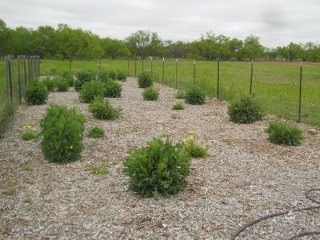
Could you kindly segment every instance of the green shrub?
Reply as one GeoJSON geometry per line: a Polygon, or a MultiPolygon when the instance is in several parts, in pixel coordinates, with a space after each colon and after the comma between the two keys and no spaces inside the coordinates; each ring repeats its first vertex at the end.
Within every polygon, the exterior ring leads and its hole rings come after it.
{"type": "Polygon", "coordinates": [[[101,138],[105,136],[104,130],[101,128],[97,126],[95,126],[91,128],[90,129],[87,136],[93,138],[101,138]]]}
{"type": "Polygon", "coordinates": [[[71,74],[73,73],[68,72],[64,72],[62,76],[65,80],[67,83],[69,87],[73,87],[74,85],[75,80],[73,75],[71,74]]]}
{"type": "Polygon", "coordinates": [[[117,74],[117,79],[120,81],[124,81],[122,82],[126,81],[127,77],[127,73],[123,70],[119,70],[117,74]]]}
{"type": "Polygon", "coordinates": [[[114,120],[120,117],[120,114],[122,110],[123,109],[119,108],[116,109],[112,107],[107,99],[104,102],[102,97],[95,97],[94,101],[89,105],[89,113],[90,111],[93,115],[93,117],[102,120],[106,119],[109,120],[114,120]]]}
{"type": "Polygon", "coordinates": [[[185,91],[181,90],[177,90],[179,91],[175,93],[174,97],[177,99],[185,99],[185,91]]]}
{"type": "Polygon", "coordinates": [[[236,123],[244,124],[248,124],[261,120],[264,115],[260,104],[256,98],[255,95],[252,94],[248,96],[240,99],[240,100],[233,103],[228,107],[228,113],[230,117],[230,120],[236,123]]]}
{"type": "Polygon", "coordinates": [[[97,75],[97,80],[103,82],[108,82],[106,81],[110,80],[110,74],[109,72],[105,70],[101,70],[97,75]]]}
{"type": "Polygon", "coordinates": [[[82,86],[81,90],[79,92],[79,98],[82,102],[87,103],[91,103],[97,95],[103,97],[105,92],[105,87],[106,89],[105,83],[99,81],[93,80],[94,81],[85,82],[82,86]]]}
{"type": "Polygon", "coordinates": [[[32,81],[31,81],[29,85],[26,87],[25,94],[25,100],[27,105],[38,105],[45,104],[47,100],[49,93],[49,92],[46,86],[42,83],[36,79],[32,81]]]}
{"type": "Polygon", "coordinates": [[[269,125],[267,129],[265,129],[265,132],[269,134],[268,140],[273,143],[283,145],[288,145],[293,146],[300,145],[302,140],[304,139],[303,132],[298,126],[284,122],[269,122],[269,125]]]}
{"type": "Polygon", "coordinates": [[[74,81],[74,84],[76,91],[79,91],[84,83],[87,82],[94,80],[95,80],[96,77],[93,71],[89,70],[82,70],[76,74],[76,81],[74,81]]]}
{"type": "Polygon", "coordinates": [[[43,136],[43,140],[41,141],[42,149],[45,159],[54,162],[66,163],[68,162],[75,161],[81,158],[80,154],[84,146],[82,142],[84,129],[85,117],[83,114],[79,113],[78,109],[74,107],[68,110],[66,106],[50,105],[50,107],[46,109],[46,114],[44,118],[40,121],[41,131],[40,135],[43,136]]]}
{"type": "Polygon", "coordinates": [[[44,84],[46,86],[48,91],[50,92],[54,92],[56,85],[55,87],[55,82],[48,76],[41,81],[43,85],[44,84]]]}
{"type": "Polygon", "coordinates": [[[203,89],[198,85],[193,85],[188,89],[187,90],[185,94],[185,97],[186,103],[194,105],[201,105],[205,103],[206,97],[206,96],[203,89]]]}
{"type": "Polygon", "coordinates": [[[115,98],[121,97],[122,89],[122,85],[117,82],[111,79],[110,78],[107,82],[106,80],[104,96],[106,97],[115,98]]]}
{"type": "Polygon", "coordinates": [[[117,76],[116,72],[114,70],[110,70],[109,75],[109,76],[112,80],[116,80],[117,76]]]}
{"type": "Polygon", "coordinates": [[[173,107],[172,105],[172,110],[184,110],[185,109],[183,105],[183,101],[179,100],[180,101],[175,101],[173,107]]]}
{"type": "Polygon", "coordinates": [[[53,80],[55,83],[57,93],[58,92],[67,92],[69,88],[69,85],[66,79],[60,76],[56,76],[53,80]]]}
{"type": "Polygon", "coordinates": [[[148,72],[143,72],[139,75],[138,80],[138,84],[139,88],[144,88],[151,87],[153,84],[153,80],[150,73],[148,72]]]}
{"type": "Polygon", "coordinates": [[[158,99],[160,93],[159,90],[152,87],[147,87],[142,93],[142,95],[144,100],[149,100],[154,101],[158,99]]]}
{"type": "Polygon", "coordinates": [[[168,198],[170,194],[174,194],[179,191],[183,191],[188,184],[185,178],[191,173],[190,162],[190,157],[187,152],[185,152],[181,143],[174,145],[167,138],[165,142],[159,139],[153,138],[154,139],[146,144],[148,146],[132,150],[129,156],[124,160],[124,173],[131,178],[129,189],[140,194],[144,197],[153,197],[157,200],[160,194],[168,198]]]}

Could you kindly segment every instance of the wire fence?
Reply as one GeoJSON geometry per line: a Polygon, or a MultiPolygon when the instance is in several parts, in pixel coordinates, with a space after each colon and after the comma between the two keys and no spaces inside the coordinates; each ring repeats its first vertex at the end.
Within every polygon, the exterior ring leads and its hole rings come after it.
{"type": "Polygon", "coordinates": [[[193,84],[199,84],[205,90],[207,97],[214,97],[231,102],[239,99],[251,93],[255,94],[261,102],[267,114],[274,115],[285,118],[314,125],[320,126],[320,63],[280,62],[266,62],[208,61],[185,59],[149,59],[145,60],[123,59],[117,60],[105,59],[75,60],[70,61],[66,60],[43,60],[41,64],[42,75],[57,73],[66,71],[70,71],[74,74],[82,70],[92,70],[96,72],[103,70],[125,70],[129,76],[134,76],[138,77],[141,72],[150,71],[155,81],[168,86],[179,89],[186,90],[193,84]]]}
{"type": "Polygon", "coordinates": [[[36,77],[40,76],[40,58],[37,56],[19,56],[15,58],[11,56],[7,56],[0,60],[0,136],[4,129],[7,121],[14,113],[16,106],[21,103],[23,99],[26,86],[36,77]]]}
{"type": "Polygon", "coordinates": [[[132,75],[137,76],[144,71],[149,71],[157,82],[167,85],[174,88],[185,90],[193,84],[200,84],[206,92],[207,96],[230,101],[238,100],[247,95],[253,93],[260,99],[267,114],[270,114],[289,119],[314,125],[320,126],[320,63],[284,62],[244,62],[222,61],[202,61],[174,59],[168,60],[151,60],[145,61],[137,60],[128,62],[128,69],[130,69],[132,75]]]}

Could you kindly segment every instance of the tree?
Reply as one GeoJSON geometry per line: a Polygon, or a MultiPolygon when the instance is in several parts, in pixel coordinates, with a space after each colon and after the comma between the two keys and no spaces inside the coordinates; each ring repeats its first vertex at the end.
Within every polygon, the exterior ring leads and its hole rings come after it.
{"type": "Polygon", "coordinates": [[[175,58],[186,58],[187,54],[187,44],[181,41],[176,41],[178,42],[171,43],[169,46],[169,51],[171,56],[175,58]]]}
{"type": "Polygon", "coordinates": [[[147,58],[149,56],[156,56],[160,53],[163,48],[162,42],[157,33],[148,31],[138,30],[137,32],[133,33],[128,37],[125,40],[127,44],[127,46],[133,56],[140,56],[142,60],[143,59],[147,58]]]}
{"type": "Polygon", "coordinates": [[[260,38],[256,36],[252,35],[250,35],[244,40],[244,44],[243,47],[240,52],[242,56],[240,57],[245,58],[251,60],[258,58],[262,56],[264,51],[264,47],[260,44],[260,38]]]}
{"type": "Polygon", "coordinates": [[[2,56],[10,54],[8,43],[9,39],[9,35],[10,29],[9,30],[6,26],[6,23],[2,20],[0,19],[0,52],[0,56],[2,56]]]}
{"type": "Polygon", "coordinates": [[[130,52],[125,42],[121,40],[114,39],[108,38],[102,38],[104,39],[100,39],[100,45],[103,51],[103,55],[107,57],[111,57],[114,61],[117,57],[126,57],[130,56],[130,52]]]}
{"type": "Polygon", "coordinates": [[[295,59],[299,58],[302,52],[302,47],[298,44],[296,44],[292,42],[287,46],[289,60],[290,62],[295,59]]]}

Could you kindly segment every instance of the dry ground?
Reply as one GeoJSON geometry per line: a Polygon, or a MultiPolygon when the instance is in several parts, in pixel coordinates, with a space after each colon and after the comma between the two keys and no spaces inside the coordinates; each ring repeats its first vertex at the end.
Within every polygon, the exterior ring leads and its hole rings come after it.
{"type": "MultiPolygon", "coordinates": [[[[66,93],[51,93],[47,105],[31,106],[21,105],[10,129],[0,141],[0,239],[207,239],[229,239],[243,225],[255,219],[269,214],[318,205],[305,197],[306,190],[320,187],[320,134],[311,135],[306,132],[311,126],[298,124],[305,132],[306,139],[301,146],[292,147],[276,145],[268,142],[264,131],[269,121],[281,120],[273,116],[266,116],[263,121],[248,125],[241,125],[229,122],[227,112],[227,103],[214,99],[208,99],[206,104],[201,106],[185,105],[185,111],[171,111],[176,90],[156,84],[160,91],[159,101],[144,101],[135,78],[129,78],[123,84],[123,93],[121,98],[109,100],[113,106],[123,107],[123,114],[120,120],[112,121],[102,121],[94,119],[88,111],[88,104],[79,103],[78,95],[72,88],[66,93]],[[154,137],[159,137],[163,134],[169,134],[174,143],[189,137],[190,131],[194,131],[203,144],[209,146],[210,157],[192,160],[193,173],[188,177],[189,187],[168,199],[144,199],[128,190],[129,178],[122,173],[123,162],[130,148],[143,146],[154,137]],[[87,116],[86,131],[91,127],[97,125],[105,130],[107,136],[101,139],[84,138],[85,148],[79,161],[63,165],[50,163],[43,158],[40,146],[40,140],[22,141],[21,136],[24,131],[24,126],[31,125],[39,131],[39,122],[49,104],[60,104],[77,107],[87,116]],[[105,175],[91,173],[89,164],[109,169],[109,173],[105,175]],[[26,164],[33,166],[33,170],[22,170],[26,164]],[[14,194],[7,194],[10,187],[16,190],[14,194]]],[[[236,239],[286,239],[299,233],[310,231],[320,231],[320,209],[313,209],[308,211],[294,212],[281,216],[267,219],[243,231],[236,239]]],[[[320,235],[309,235],[298,239],[320,239],[320,235]]],[[[314,198],[320,200],[320,192],[314,192],[314,198]]]]}

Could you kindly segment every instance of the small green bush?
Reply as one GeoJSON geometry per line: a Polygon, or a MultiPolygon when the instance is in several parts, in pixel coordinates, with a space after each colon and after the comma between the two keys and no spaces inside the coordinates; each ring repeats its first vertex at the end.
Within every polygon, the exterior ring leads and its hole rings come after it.
{"type": "Polygon", "coordinates": [[[96,79],[96,77],[93,71],[91,70],[82,70],[76,74],[76,81],[74,81],[74,86],[76,90],[76,91],[80,91],[80,90],[85,82],[88,82],[96,79]]]}
{"type": "Polygon", "coordinates": [[[152,87],[147,87],[142,93],[142,94],[144,100],[149,100],[154,101],[158,100],[159,94],[160,94],[159,90],[152,87]]]}
{"type": "Polygon", "coordinates": [[[54,92],[56,85],[55,87],[55,82],[48,76],[41,81],[43,85],[44,84],[46,86],[48,91],[50,92],[54,92]]]}
{"type": "Polygon", "coordinates": [[[109,72],[105,70],[101,70],[97,75],[97,80],[102,82],[106,82],[112,78],[110,78],[110,74],[109,72]]]}
{"type": "Polygon", "coordinates": [[[67,92],[69,88],[69,85],[67,81],[64,77],[58,76],[56,76],[53,80],[55,83],[57,93],[58,92],[67,92]]]}
{"type": "Polygon", "coordinates": [[[95,97],[94,101],[89,105],[89,113],[90,111],[93,115],[93,117],[102,120],[114,120],[119,118],[122,110],[120,107],[116,109],[112,107],[107,99],[104,102],[102,97],[95,97]]]}
{"type": "Polygon", "coordinates": [[[117,73],[117,78],[120,82],[121,81],[125,82],[127,78],[127,73],[123,70],[119,70],[117,73]]]}
{"type": "Polygon", "coordinates": [[[97,126],[95,126],[91,128],[90,129],[87,136],[93,138],[101,138],[105,136],[104,130],[101,128],[97,126]]]}
{"type": "Polygon", "coordinates": [[[45,104],[47,100],[49,93],[48,89],[47,88],[43,83],[39,82],[40,81],[36,79],[32,81],[31,81],[29,85],[26,87],[25,94],[25,100],[27,105],[38,105],[45,104]]]}
{"type": "Polygon", "coordinates": [[[273,143],[281,145],[286,145],[293,146],[300,145],[303,139],[304,139],[303,132],[298,126],[289,123],[283,122],[279,122],[275,121],[277,122],[269,122],[269,125],[267,129],[265,129],[265,132],[269,134],[268,140],[273,143]]]}
{"type": "Polygon", "coordinates": [[[260,104],[256,98],[254,94],[249,95],[249,96],[241,98],[240,100],[233,103],[228,107],[228,113],[232,122],[243,124],[248,124],[261,120],[264,115],[260,104]]]}
{"type": "Polygon", "coordinates": [[[109,75],[109,76],[112,80],[116,80],[117,76],[116,72],[114,70],[110,70],[109,75]]]}
{"type": "Polygon", "coordinates": [[[75,81],[74,77],[71,72],[64,72],[62,76],[65,80],[67,83],[69,87],[73,87],[74,85],[74,81],[75,81]]]}
{"type": "Polygon", "coordinates": [[[185,94],[185,97],[186,103],[194,105],[201,105],[205,103],[206,97],[206,96],[203,89],[198,85],[193,85],[188,89],[187,90],[185,94]]]}
{"type": "Polygon", "coordinates": [[[124,161],[124,173],[131,178],[129,189],[140,194],[144,197],[153,197],[157,200],[160,194],[167,198],[171,195],[183,190],[188,184],[185,178],[191,173],[190,162],[190,157],[186,151],[184,151],[183,144],[179,143],[174,146],[168,138],[164,143],[161,139],[152,138],[154,139],[146,144],[148,146],[137,149],[134,149],[124,161]]]}
{"type": "Polygon", "coordinates": [[[176,102],[175,100],[173,107],[172,105],[172,110],[184,110],[185,109],[183,104],[183,100],[177,100],[176,102]]]}
{"type": "Polygon", "coordinates": [[[43,136],[43,140],[41,141],[42,149],[45,159],[50,161],[55,162],[65,163],[75,161],[81,158],[80,154],[84,146],[82,142],[83,138],[84,128],[84,124],[86,120],[84,115],[80,113],[76,107],[69,109],[65,106],[54,105],[50,105],[50,107],[46,109],[46,114],[44,118],[40,121],[41,131],[40,135],[43,136]]]}
{"type": "Polygon", "coordinates": [[[86,82],[83,84],[81,89],[79,92],[79,100],[85,103],[91,103],[97,95],[98,96],[104,97],[106,87],[105,83],[99,81],[93,80],[92,81],[86,82]]]}
{"type": "Polygon", "coordinates": [[[151,87],[153,84],[153,80],[150,73],[148,72],[143,72],[139,75],[138,80],[138,84],[139,88],[144,88],[151,87]]]}
{"type": "Polygon", "coordinates": [[[182,90],[178,90],[174,95],[175,98],[178,99],[185,99],[185,91],[182,90]]]}
{"type": "Polygon", "coordinates": [[[110,78],[107,82],[106,80],[104,96],[107,97],[113,98],[117,98],[121,97],[122,89],[122,85],[117,82],[111,79],[110,78]]]}

